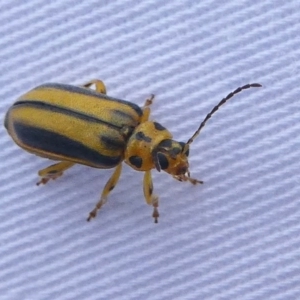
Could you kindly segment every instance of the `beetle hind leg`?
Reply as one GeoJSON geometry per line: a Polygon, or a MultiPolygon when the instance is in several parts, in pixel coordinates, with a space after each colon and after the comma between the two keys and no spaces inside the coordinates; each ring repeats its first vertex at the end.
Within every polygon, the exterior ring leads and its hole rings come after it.
{"type": "Polygon", "coordinates": [[[38,185],[42,184],[46,184],[49,180],[53,179],[54,180],[59,177],[62,176],[64,171],[68,169],[74,165],[74,163],[64,161],[56,164],[54,164],[46,168],[39,171],[38,174],[41,178],[39,182],[35,183],[38,185]]]}
{"type": "Polygon", "coordinates": [[[84,84],[83,86],[89,88],[94,84],[95,86],[95,90],[100,93],[105,94],[106,94],[106,87],[104,83],[101,80],[95,79],[93,80],[92,80],[84,84]]]}
{"type": "Polygon", "coordinates": [[[109,194],[114,188],[119,180],[122,169],[122,163],[120,163],[115,169],[112,175],[107,182],[102,192],[100,200],[96,205],[94,209],[90,212],[89,217],[87,218],[87,222],[96,217],[97,213],[97,211],[107,202],[107,198],[109,194]]]}

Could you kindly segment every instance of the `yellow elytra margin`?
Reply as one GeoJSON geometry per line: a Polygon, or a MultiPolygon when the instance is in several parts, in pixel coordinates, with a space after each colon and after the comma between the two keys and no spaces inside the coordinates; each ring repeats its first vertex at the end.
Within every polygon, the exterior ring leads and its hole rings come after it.
{"type": "Polygon", "coordinates": [[[221,100],[206,117],[192,136],[187,142],[178,142],[172,139],[172,134],[160,124],[154,121],[149,121],[150,109],[154,95],[147,99],[143,107],[127,101],[106,96],[106,88],[103,82],[99,80],[93,80],[81,86],[75,86],[63,84],[44,84],[33,89],[22,96],[10,107],[5,117],[5,127],[15,143],[25,150],[42,157],[60,161],[60,162],[39,171],[40,180],[37,184],[45,184],[51,179],[55,179],[62,175],[64,171],[76,164],[82,164],[101,169],[116,168],[103,190],[100,200],[89,214],[88,221],[95,217],[98,211],[106,201],[108,195],[116,185],[121,173],[123,160],[135,170],[145,172],[143,184],[143,189],[146,203],[153,206],[153,216],[156,224],[159,216],[158,209],[158,197],[153,194],[153,187],[151,170],[165,171],[178,181],[188,181],[193,184],[204,183],[201,181],[190,177],[188,158],[190,145],[200,132],[210,117],[228,100],[240,91],[253,87],[261,87],[259,83],[247,84],[237,89],[221,100]],[[90,87],[95,84],[95,91],[90,87]]]}

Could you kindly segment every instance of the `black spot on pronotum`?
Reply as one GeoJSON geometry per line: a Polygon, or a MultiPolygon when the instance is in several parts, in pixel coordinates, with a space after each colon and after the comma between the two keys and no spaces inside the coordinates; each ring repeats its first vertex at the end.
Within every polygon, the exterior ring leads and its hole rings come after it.
{"type": "Polygon", "coordinates": [[[140,131],[135,134],[135,138],[138,140],[149,142],[151,142],[152,139],[144,134],[144,133],[140,131]]]}
{"type": "Polygon", "coordinates": [[[115,185],[113,185],[109,187],[109,191],[112,191],[114,189],[115,185]]]}
{"type": "Polygon", "coordinates": [[[161,169],[165,170],[166,169],[169,167],[169,163],[167,158],[165,154],[161,153],[158,153],[158,157],[159,163],[161,167],[161,169]]]}
{"type": "Polygon", "coordinates": [[[142,158],[138,156],[132,156],[130,157],[129,158],[129,162],[134,166],[137,168],[140,168],[142,165],[142,158]]]}
{"type": "Polygon", "coordinates": [[[153,122],[155,129],[161,131],[165,130],[167,129],[160,124],[156,122],[153,122]]]}

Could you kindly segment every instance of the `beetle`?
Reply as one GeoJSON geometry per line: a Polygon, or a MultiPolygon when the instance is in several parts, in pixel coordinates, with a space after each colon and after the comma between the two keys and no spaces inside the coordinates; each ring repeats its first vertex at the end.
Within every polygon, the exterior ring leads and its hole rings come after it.
{"type": "Polygon", "coordinates": [[[147,99],[143,107],[127,101],[107,96],[104,83],[96,79],[81,86],[53,83],[43,84],[31,90],[18,98],[16,102],[11,106],[6,114],[4,124],[9,134],[17,145],[29,152],[41,157],[59,161],[59,162],[39,171],[40,180],[37,185],[44,184],[61,176],[64,172],[75,164],[81,164],[96,168],[104,169],[115,168],[113,173],[105,185],[100,198],[94,209],[89,213],[88,221],[96,217],[97,211],[106,203],[108,195],[115,187],[120,177],[123,161],[135,170],[145,172],[143,182],[143,190],[146,203],[153,206],[153,217],[156,224],[158,220],[158,197],[153,194],[153,187],[151,170],[164,171],[179,181],[187,181],[194,185],[204,182],[190,177],[188,158],[190,145],[199,134],[201,130],[214,113],[228,100],[243,90],[255,87],[262,87],[257,83],[248,84],[238,88],[229,94],[218,103],[205,118],[192,136],[185,142],[179,142],[172,139],[172,134],[159,123],[149,120],[150,110],[154,95],[147,99]]]}

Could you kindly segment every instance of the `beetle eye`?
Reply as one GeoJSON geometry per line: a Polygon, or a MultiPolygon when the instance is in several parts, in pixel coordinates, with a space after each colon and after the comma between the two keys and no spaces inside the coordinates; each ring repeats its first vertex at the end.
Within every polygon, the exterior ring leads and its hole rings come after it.
{"type": "Polygon", "coordinates": [[[157,154],[159,163],[162,170],[164,170],[168,168],[169,167],[169,163],[167,158],[165,154],[161,153],[159,153],[157,154]]]}

